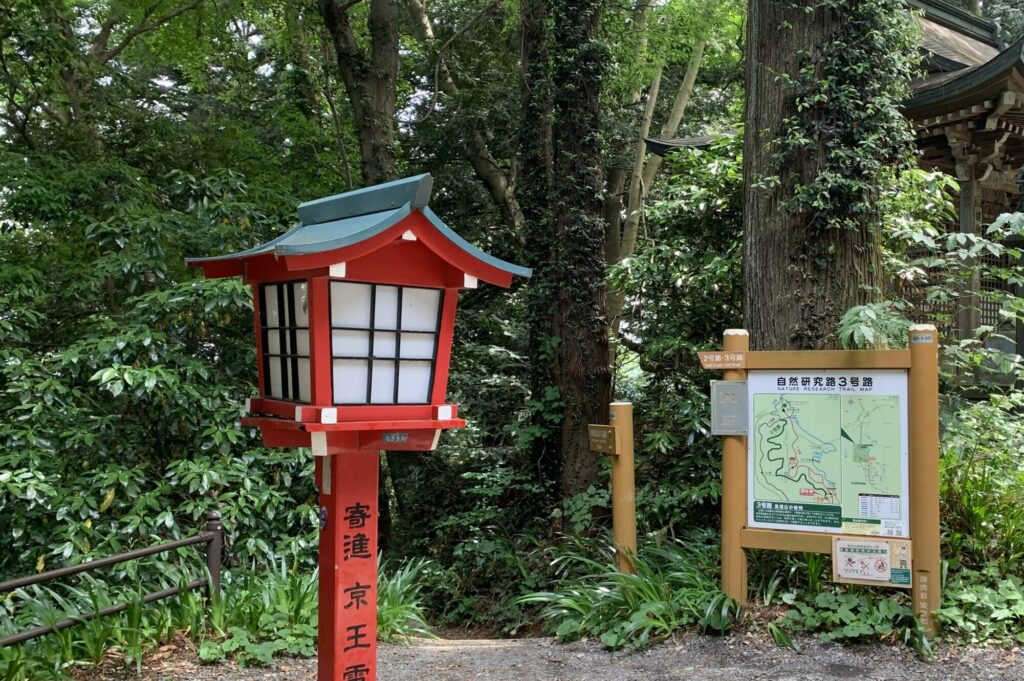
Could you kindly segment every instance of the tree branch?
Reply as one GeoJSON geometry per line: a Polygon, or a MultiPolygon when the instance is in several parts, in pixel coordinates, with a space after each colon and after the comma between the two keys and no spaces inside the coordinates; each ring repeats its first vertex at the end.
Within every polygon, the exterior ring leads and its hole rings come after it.
{"type": "MultiPolygon", "coordinates": [[[[134,41],[139,36],[157,29],[168,23],[175,18],[198,7],[204,0],[193,0],[152,20],[148,20],[155,12],[160,3],[155,3],[146,8],[139,23],[127,32],[123,38],[113,47],[94,54],[101,63],[107,63],[116,57],[134,41]]],[[[109,39],[109,30],[107,35],[105,41],[109,39]]]]}
{"type": "MultiPolygon", "coordinates": [[[[678,91],[669,117],[661,131],[661,137],[670,138],[675,136],[689,103],[700,69],[706,44],[704,41],[698,41],[694,48],[686,73],[678,91]]],[[[644,187],[651,187],[663,160],[661,156],[654,155],[649,161],[643,175],[644,187]]]]}
{"type": "MultiPolygon", "coordinates": [[[[466,156],[494,202],[501,211],[506,223],[515,228],[520,227],[524,221],[523,214],[515,197],[513,177],[501,168],[488,147],[486,131],[475,130],[463,146],[466,156]]],[[[443,58],[443,53],[459,38],[464,35],[484,16],[497,6],[500,0],[492,0],[435,51],[434,91],[430,107],[420,121],[426,120],[435,109],[439,92],[443,90],[451,95],[458,94],[458,88],[443,58]]],[[[432,25],[422,0],[406,0],[406,5],[421,42],[431,46],[436,40],[432,25]]]]}

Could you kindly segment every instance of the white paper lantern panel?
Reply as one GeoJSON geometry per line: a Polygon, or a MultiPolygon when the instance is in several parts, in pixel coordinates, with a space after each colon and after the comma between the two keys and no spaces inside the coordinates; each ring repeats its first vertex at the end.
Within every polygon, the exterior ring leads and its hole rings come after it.
{"type": "Polygon", "coordinates": [[[341,359],[333,361],[333,386],[334,402],[338,404],[365,404],[367,395],[368,361],[362,360],[341,359]]]}
{"type": "MultiPolygon", "coordinates": [[[[373,356],[379,358],[393,358],[396,356],[397,344],[397,334],[393,332],[374,332],[373,356]]],[[[403,345],[405,342],[405,337],[403,336],[403,345]]]]}
{"type": "Polygon", "coordinates": [[[367,284],[344,282],[331,282],[331,322],[333,327],[358,328],[370,329],[371,295],[371,286],[367,284]]]}
{"type": "Polygon", "coordinates": [[[298,400],[307,403],[311,401],[310,359],[297,359],[297,362],[299,391],[298,400]]]}
{"type": "Polygon", "coordinates": [[[433,359],[434,355],[436,339],[436,334],[420,333],[403,333],[401,341],[401,357],[404,359],[433,359]]]}
{"type": "Polygon", "coordinates": [[[437,332],[438,314],[441,297],[441,291],[437,289],[404,288],[402,295],[402,307],[401,326],[403,330],[437,332]]]}
{"type": "Polygon", "coordinates": [[[432,367],[430,362],[414,361],[401,361],[399,371],[398,402],[402,404],[421,404],[428,403],[430,395],[432,367]]]}
{"type": "Polygon", "coordinates": [[[290,286],[291,290],[294,315],[291,325],[301,327],[309,327],[307,285],[304,281],[300,283],[295,283],[290,286]]]}
{"type": "Polygon", "coordinates": [[[378,285],[375,292],[374,319],[373,325],[375,329],[396,330],[398,318],[398,287],[378,285]]]}
{"type": "Polygon", "coordinates": [[[370,332],[366,331],[344,330],[332,330],[332,355],[335,357],[357,358],[368,357],[370,350],[370,332]]]}
{"type": "Polygon", "coordinates": [[[372,362],[372,372],[371,403],[376,404],[394,404],[394,397],[395,365],[394,361],[386,361],[376,360],[372,362]]]}
{"type": "Polygon", "coordinates": [[[263,324],[265,328],[273,328],[282,326],[279,304],[277,285],[266,285],[262,287],[264,303],[264,317],[263,324]]]}

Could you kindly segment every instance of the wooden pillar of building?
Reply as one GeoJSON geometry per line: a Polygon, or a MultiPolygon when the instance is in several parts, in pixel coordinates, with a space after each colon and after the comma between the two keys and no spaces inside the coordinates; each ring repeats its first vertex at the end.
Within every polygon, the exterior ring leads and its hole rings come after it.
{"type": "MultiPolygon", "coordinates": [[[[961,190],[959,198],[959,231],[965,235],[975,235],[981,225],[981,188],[978,179],[978,169],[976,164],[970,162],[962,166],[957,166],[957,173],[961,190]]],[[[964,290],[959,301],[956,324],[961,339],[974,338],[974,334],[980,324],[981,310],[979,306],[978,293],[981,289],[981,276],[976,270],[964,285],[964,290]]],[[[969,265],[975,264],[969,261],[969,265]]]]}

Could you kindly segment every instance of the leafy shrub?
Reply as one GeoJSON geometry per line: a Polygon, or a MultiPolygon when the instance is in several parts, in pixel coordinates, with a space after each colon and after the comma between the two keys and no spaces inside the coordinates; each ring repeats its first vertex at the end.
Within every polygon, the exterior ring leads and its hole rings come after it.
{"type": "Polygon", "coordinates": [[[797,630],[818,633],[827,640],[843,641],[884,640],[901,640],[911,644],[924,653],[928,650],[928,641],[904,594],[887,595],[865,589],[851,588],[844,590],[834,588],[823,591],[812,597],[792,592],[783,595],[782,601],[792,606],[776,624],[784,630],[797,630]]]}
{"type": "MultiPolygon", "coordinates": [[[[315,656],[317,635],[317,573],[297,560],[276,559],[274,569],[258,574],[234,569],[223,574],[223,595],[211,599],[199,591],[185,591],[173,598],[143,606],[140,594],[167,586],[165,582],[141,583],[129,588],[113,588],[90,578],[88,589],[60,586],[50,589],[38,586],[17,590],[12,597],[0,602],[0,636],[127,601],[130,605],[127,612],[94,620],[15,647],[0,649],[0,679],[7,681],[29,681],[66,674],[71,667],[102,661],[110,651],[120,651],[128,664],[139,668],[145,652],[182,633],[198,644],[200,660],[215,661],[230,657],[243,666],[266,664],[277,654],[305,657],[315,656]]],[[[423,560],[381,563],[378,584],[378,637],[392,643],[411,636],[432,637],[424,613],[422,592],[432,565],[423,560]]],[[[186,571],[178,571],[172,583],[186,583],[197,576],[186,571]]]]}
{"type": "Polygon", "coordinates": [[[1024,449],[1024,426],[1017,412],[1024,406],[1024,393],[1013,393],[1007,396],[993,395],[988,402],[958,402],[951,404],[945,419],[941,455],[942,479],[942,521],[945,528],[946,546],[954,569],[962,565],[977,569],[991,563],[1005,573],[1019,573],[1021,560],[1024,556],[1024,477],[1020,457],[1024,449]]]}
{"type": "Polygon", "coordinates": [[[736,604],[719,590],[716,546],[705,542],[690,540],[647,546],[635,558],[636,574],[624,574],[615,569],[610,550],[606,550],[604,560],[595,560],[583,554],[572,552],[563,553],[555,561],[562,578],[553,591],[533,593],[521,598],[521,602],[541,605],[541,616],[547,620],[550,630],[561,640],[574,640],[587,636],[597,637],[608,648],[617,649],[627,646],[642,648],[662,640],[680,630],[697,625],[706,631],[721,632],[730,629],[737,610],[736,604]]]}
{"type": "Polygon", "coordinates": [[[938,612],[938,618],[947,628],[947,634],[969,643],[986,643],[1015,644],[1024,643],[1024,583],[1019,576],[1003,577],[992,565],[981,571],[964,570],[957,573],[946,584],[943,595],[944,605],[938,612]]]}

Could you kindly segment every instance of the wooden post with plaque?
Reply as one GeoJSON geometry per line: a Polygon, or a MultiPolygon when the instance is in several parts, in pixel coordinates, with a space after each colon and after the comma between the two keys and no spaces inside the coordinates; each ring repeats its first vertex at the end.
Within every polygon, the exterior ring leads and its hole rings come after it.
{"type": "Polygon", "coordinates": [[[737,382],[731,390],[715,390],[734,402],[737,395],[746,395],[747,432],[733,427],[723,439],[722,520],[722,589],[741,604],[747,601],[746,549],[754,548],[832,554],[836,581],[911,589],[914,609],[929,636],[938,630],[933,614],[940,604],[938,385],[938,335],[934,325],[911,326],[908,350],[749,352],[746,330],[726,331],[722,351],[699,353],[703,368],[725,371],[725,382],[737,382]]]}
{"type": "Polygon", "coordinates": [[[637,531],[636,516],[634,448],[632,404],[627,402],[615,402],[610,405],[609,418],[611,425],[589,424],[588,429],[591,450],[611,455],[611,488],[613,523],[613,536],[619,570],[624,573],[635,573],[636,568],[634,560],[637,550],[637,531]]]}

